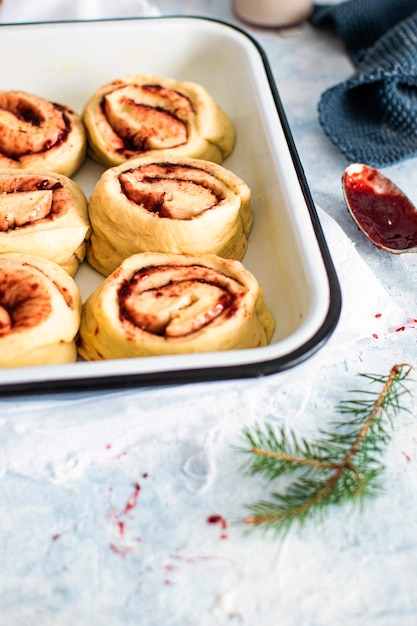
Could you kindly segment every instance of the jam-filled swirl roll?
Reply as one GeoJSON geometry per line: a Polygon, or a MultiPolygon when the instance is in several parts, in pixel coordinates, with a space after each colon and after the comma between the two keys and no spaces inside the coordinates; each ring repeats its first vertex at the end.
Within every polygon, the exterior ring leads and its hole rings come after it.
{"type": "Polygon", "coordinates": [[[240,262],[211,255],[182,255],[155,253],[143,253],[131,256],[91,294],[84,304],[79,335],[77,342],[79,353],[88,360],[179,354],[260,347],[270,343],[274,328],[274,320],[265,303],[263,293],[256,279],[240,262]]]}
{"type": "Polygon", "coordinates": [[[89,236],[90,230],[87,207],[87,199],[79,186],[66,176],[53,173],[42,173],[30,170],[7,170],[0,170],[0,253],[17,252],[36,255],[50,259],[64,268],[69,274],[74,275],[86,254],[86,240],[89,236]]]}
{"type": "Polygon", "coordinates": [[[154,252],[196,254],[213,254],[239,260],[243,258],[252,224],[251,201],[251,190],[244,181],[221,165],[208,161],[177,156],[170,151],[161,151],[125,163],[120,166],[106,170],[94,188],[89,204],[89,216],[92,228],[92,233],[87,252],[87,259],[94,268],[106,275],[115,269],[124,258],[140,252],[154,252]]]}
{"type": "Polygon", "coordinates": [[[70,176],[78,169],[85,159],[87,142],[85,129],[80,115],[65,104],[56,103],[39,96],[20,91],[1,91],[0,96],[0,167],[21,169],[34,168],[40,171],[51,171],[70,176]]]}
{"type": "Polygon", "coordinates": [[[81,296],[74,280],[68,273],[55,263],[37,256],[22,254],[0,254],[0,368],[66,363],[75,361],[77,356],[75,338],[79,327],[81,311],[81,296]]]}
{"type": "Polygon", "coordinates": [[[232,152],[235,140],[235,130],[232,121],[202,85],[191,82],[183,82],[170,78],[153,75],[135,75],[131,74],[115,80],[103,86],[96,91],[84,107],[83,117],[87,130],[89,155],[95,160],[107,167],[117,165],[128,159],[142,155],[151,150],[172,149],[182,155],[205,159],[220,163],[232,152]]]}

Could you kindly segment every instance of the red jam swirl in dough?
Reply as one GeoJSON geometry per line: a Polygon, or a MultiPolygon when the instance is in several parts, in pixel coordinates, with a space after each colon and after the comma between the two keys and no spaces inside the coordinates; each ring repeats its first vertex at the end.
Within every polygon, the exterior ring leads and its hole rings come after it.
{"type": "Polygon", "coordinates": [[[7,174],[0,177],[0,232],[8,232],[20,228],[31,225],[44,219],[53,219],[56,215],[61,215],[68,209],[70,200],[69,193],[60,181],[53,177],[41,176],[29,174],[7,174]]]}
{"type": "Polygon", "coordinates": [[[20,332],[26,329],[35,327],[50,315],[52,309],[49,295],[45,287],[36,275],[36,269],[31,273],[30,267],[17,268],[12,271],[0,266],[0,337],[6,334],[20,332]]]}
{"type": "Polygon", "coordinates": [[[213,269],[197,265],[162,265],[143,268],[135,273],[132,278],[121,285],[118,291],[120,321],[137,327],[147,332],[170,339],[179,338],[197,332],[221,317],[230,318],[236,310],[239,300],[246,292],[241,284],[213,269]],[[178,316],[183,316],[185,311],[186,320],[178,322],[178,316]],[[200,301],[204,305],[194,307],[200,301]]]}
{"type": "Polygon", "coordinates": [[[66,139],[71,129],[71,123],[65,107],[36,96],[17,91],[0,92],[0,153],[6,157],[17,162],[24,156],[45,152],[63,143],[66,139]]]}
{"type": "Polygon", "coordinates": [[[215,207],[225,199],[225,191],[216,183],[216,178],[203,169],[198,168],[184,164],[160,163],[151,163],[124,172],[118,177],[122,191],[128,199],[160,217],[175,219],[191,219],[202,213],[215,207]]]}
{"type": "Polygon", "coordinates": [[[136,154],[154,149],[166,149],[184,145],[188,139],[188,128],[187,121],[193,110],[190,100],[179,92],[165,88],[159,85],[150,85],[122,84],[104,95],[101,101],[101,113],[108,123],[115,135],[114,140],[119,143],[114,147],[119,153],[126,156],[136,154]]]}
{"type": "Polygon", "coordinates": [[[395,250],[405,250],[412,247],[417,246],[417,213],[413,205],[407,198],[390,180],[383,176],[374,168],[367,166],[362,166],[360,170],[356,169],[344,174],[344,190],[349,207],[358,224],[376,245],[395,250]]]}

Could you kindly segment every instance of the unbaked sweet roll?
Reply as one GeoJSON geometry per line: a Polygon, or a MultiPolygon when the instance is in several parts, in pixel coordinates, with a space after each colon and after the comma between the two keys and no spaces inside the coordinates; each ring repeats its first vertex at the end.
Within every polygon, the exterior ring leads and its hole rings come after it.
{"type": "Polygon", "coordinates": [[[90,230],[87,208],[87,200],[82,190],[74,181],[63,175],[26,170],[0,170],[0,253],[15,252],[38,255],[49,259],[60,265],[71,275],[75,274],[86,253],[86,243],[90,230]]]}
{"type": "Polygon", "coordinates": [[[129,75],[106,84],[98,89],[85,106],[83,116],[88,136],[88,152],[92,158],[107,167],[120,164],[126,160],[142,155],[150,150],[173,149],[180,155],[210,160],[220,163],[230,154],[234,146],[235,134],[233,123],[202,85],[191,82],[183,82],[170,78],[152,75],[129,75]]]}
{"type": "Polygon", "coordinates": [[[49,260],[36,256],[20,254],[0,254],[0,368],[66,363],[75,361],[77,354],[75,343],[75,337],[79,328],[81,309],[81,296],[73,278],[59,266],[49,260]]]}
{"type": "Polygon", "coordinates": [[[67,105],[53,102],[41,97],[21,91],[2,91],[0,95],[0,167],[25,169],[34,167],[40,171],[51,171],[70,176],[78,169],[85,159],[86,153],[86,133],[81,117],[67,105]]]}
{"type": "Polygon", "coordinates": [[[215,254],[225,257],[242,260],[247,247],[247,240],[252,224],[252,217],[250,205],[251,193],[247,184],[236,175],[222,166],[209,161],[176,156],[172,151],[161,151],[130,161],[104,172],[94,189],[89,204],[89,216],[92,228],[92,233],[87,252],[87,260],[96,269],[105,275],[109,274],[127,257],[140,252],[153,252],[199,254],[215,254]]]}
{"type": "Polygon", "coordinates": [[[211,255],[182,255],[154,253],[144,253],[131,256],[91,294],[84,304],[80,329],[77,345],[81,356],[88,360],[164,355],[250,348],[264,346],[270,342],[274,328],[274,320],[265,303],[263,293],[256,279],[240,262],[211,255]]]}

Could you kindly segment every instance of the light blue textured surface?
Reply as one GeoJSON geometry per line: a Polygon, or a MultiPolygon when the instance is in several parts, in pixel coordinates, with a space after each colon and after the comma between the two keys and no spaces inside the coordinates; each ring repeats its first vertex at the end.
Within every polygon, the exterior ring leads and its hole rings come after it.
{"type": "MultiPolygon", "coordinates": [[[[384,491],[363,510],[335,509],[322,523],[293,529],[284,539],[249,532],[240,524],[245,504],[269,495],[262,481],[241,473],[242,458],[235,450],[243,426],[265,421],[289,425],[308,438],[333,419],[333,408],[349,390],[358,386],[357,372],[387,373],[397,361],[417,365],[416,255],[391,256],[376,249],[359,233],[344,206],[339,180],[347,163],[320,130],[316,107],[322,90],[348,76],[352,69],[337,40],[306,25],[289,33],[250,29],[267,53],[315,202],[334,220],[320,213],[342,284],[345,303],[340,325],[331,340],[314,358],[291,371],[263,379],[105,393],[0,399],[0,626],[221,626],[225,625],[300,626],[414,626],[417,622],[417,384],[412,384],[413,395],[406,400],[410,413],[402,413],[394,423],[392,440],[385,455],[384,491]],[[208,524],[207,518],[218,514],[226,523],[208,524]]],[[[163,14],[205,15],[236,23],[226,0],[154,0],[163,14]]],[[[384,171],[417,202],[416,163],[413,159],[384,171]]]]}

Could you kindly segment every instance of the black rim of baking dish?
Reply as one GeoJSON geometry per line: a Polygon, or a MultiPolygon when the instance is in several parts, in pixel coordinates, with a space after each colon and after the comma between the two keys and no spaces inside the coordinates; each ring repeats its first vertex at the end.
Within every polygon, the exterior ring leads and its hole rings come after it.
{"type": "Polygon", "coordinates": [[[342,297],[340,285],[311,194],[273,74],[266,53],[258,41],[249,33],[238,26],[215,18],[189,15],[167,15],[155,17],[110,18],[86,20],[66,20],[39,22],[28,22],[16,24],[4,23],[0,24],[0,29],[4,26],[22,26],[44,24],[83,24],[87,23],[177,19],[215,22],[242,34],[248,39],[257,50],[261,58],[294,167],[309,213],[326,272],[329,285],[329,304],[326,317],[317,332],[302,345],[282,356],[262,361],[235,364],[210,366],[135,373],[131,372],[100,374],[96,376],[85,376],[63,377],[10,382],[2,383],[0,369],[0,395],[58,393],[72,391],[92,391],[118,389],[127,389],[230,380],[259,378],[287,370],[305,361],[322,348],[334,331],[339,320],[342,306],[342,297]]]}

